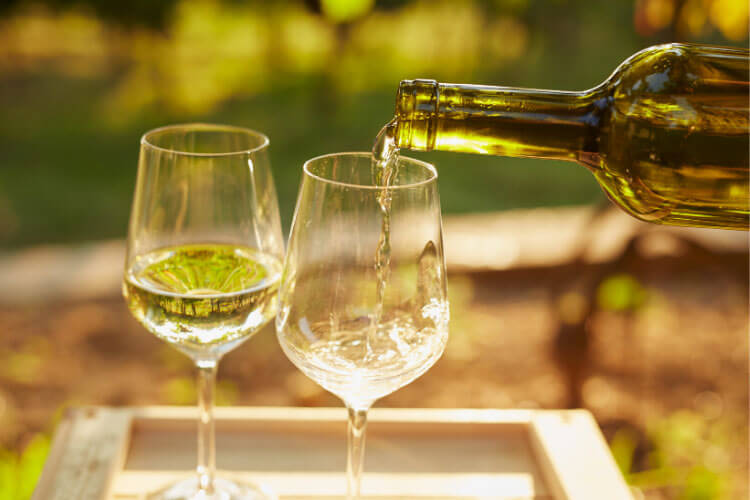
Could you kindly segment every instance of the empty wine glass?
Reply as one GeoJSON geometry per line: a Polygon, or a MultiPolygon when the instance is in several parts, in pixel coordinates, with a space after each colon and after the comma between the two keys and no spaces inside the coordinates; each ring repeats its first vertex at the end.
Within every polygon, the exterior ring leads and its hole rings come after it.
{"type": "Polygon", "coordinates": [[[311,379],[343,400],[348,410],[349,420],[347,475],[349,498],[358,496],[364,454],[364,435],[367,411],[376,400],[411,382],[431,367],[443,352],[448,336],[448,307],[437,179],[435,168],[424,162],[401,157],[387,192],[390,200],[390,229],[383,221],[383,187],[377,184],[378,166],[370,153],[342,153],[318,157],[305,163],[280,289],[280,306],[276,322],[279,341],[288,358],[311,379]]]}
{"type": "Polygon", "coordinates": [[[276,195],[269,164],[267,136],[247,129],[220,125],[190,124],[166,127],[150,131],[142,137],[136,185],[129,227],[123,292],[131,312],[149,331],[189,356],[198,368],[199,421],[197,477],[176,483],[151,497],[161,499],[255,499],[273,497],[265,488],[215,477],[215,442],[212,412],[217,365],[222,356],[249,338],[275,315],[283,249],[276,195]]]}

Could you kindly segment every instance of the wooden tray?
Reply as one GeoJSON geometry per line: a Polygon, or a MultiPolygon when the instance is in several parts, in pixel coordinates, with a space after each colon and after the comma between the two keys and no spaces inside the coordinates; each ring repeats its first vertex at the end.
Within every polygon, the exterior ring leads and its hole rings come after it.
{"type": "MultiPolygon", "coordinates": [[[[374,409],[370,412],[362,493],[366,498],[437,499],[633,500],[611,456],[596,423],[587,411],[455,410],[374,409]]],[[[195,463],[196,410],[188,407],[149,407],[145,408],[84,408],[70,411],[60,425],[33,500],[66,500],[138,499],[176,479],[191,474],[195,463]]],[[[276,491],[282,499],[342,498],[345,494],[345,410],[329,408],[217,408],[217,463],[223,474],[263,483],[276,491]]]]}

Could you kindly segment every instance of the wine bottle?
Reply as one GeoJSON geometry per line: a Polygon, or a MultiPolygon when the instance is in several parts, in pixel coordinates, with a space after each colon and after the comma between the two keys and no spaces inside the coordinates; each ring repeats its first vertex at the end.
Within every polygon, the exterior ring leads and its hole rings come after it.
{"type": "Polygon", "coordinates": [[[651,47],[637,53],[621,64],[607,80],[590,90],[574,92],[438,83],[432,80],[404,80],[399,85],[394,121],[385,128],[396,147],[424,151],[435,150],[570,160],[587,166],[612,201],[638,219],[666,224],[747,230],[750,198],[748,169],[749,51],[745,49],[674,43],[651,47]]]}

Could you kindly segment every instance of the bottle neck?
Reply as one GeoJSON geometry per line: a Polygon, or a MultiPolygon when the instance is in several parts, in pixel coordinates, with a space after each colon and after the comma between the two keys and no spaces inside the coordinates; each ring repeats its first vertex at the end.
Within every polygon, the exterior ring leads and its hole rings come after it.
{"type": "Polygon", "coordinates": [[[438,83],[432,80],[404,80],[399,87],[396,106],[397,131],[396,137],[397,147],[423,151],[438,150],[521,157],[530,157],[590,161],[598,152],[598,128],[602,113],[608,101],[605,86],[583,92],[568,92],[502,87],[449,84],[438,83]]]}

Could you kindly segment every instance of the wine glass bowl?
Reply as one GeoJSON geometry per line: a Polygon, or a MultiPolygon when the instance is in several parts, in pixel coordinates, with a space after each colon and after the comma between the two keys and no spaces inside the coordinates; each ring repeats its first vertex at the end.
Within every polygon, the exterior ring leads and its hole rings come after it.
{"type": "MultiPolygon", "coordinates": [[[[308,377],[342,399],[359,423],[353,426],[363,425],[367,409],[378,399],[411,382],[431,367],[443,352],[448,336],[448,306],[436,170],[431,165],[414,159],[400,158],[388,188],[390,224],[385,226],[382,206],[384,187],[379,185],[380,169],[370,153],[339,153],[306,161],[279,292],[280,306],[276,321],[277,335],[286,355],[308,377]]],[[[350,435],[350,455],[362,452],[357,438],[350,435]]],[[[357,495],[358,480],[350,476],[350,495],[357,495]]],[[[362,461],[355,457],[350,472],[355,475],[362,461]]]]}
{"type": "Polygon", "coordinates": [[[253,485],[233,482],[225,478],[214,480],[215,454],[212,408],[217,365],[222,356],[260,330],[277,312],[277,291],[280,278],[283,247],[275,189],[270,169],[267,136],[248,129],[221,125],[189,124],[161,128],[146,133],[141,140],[137,179],[129,227],[123,287],[123,294],[132,314],[147,330],[189,356],[198,368],[199,421],[197,478],[180,482],[152,496],[156,499],[268,499],[270,494],[253,485]]]}

